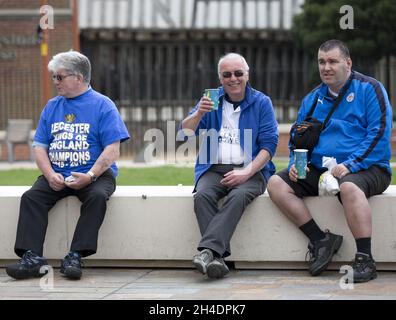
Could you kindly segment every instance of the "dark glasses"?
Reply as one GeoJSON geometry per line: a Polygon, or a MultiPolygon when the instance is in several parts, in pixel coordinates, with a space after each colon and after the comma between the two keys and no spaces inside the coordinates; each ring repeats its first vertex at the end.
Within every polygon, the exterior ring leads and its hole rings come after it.
{"type": "Polygon", "coordinates": [[[69,74],[65,75],[52,75],[52,80],[54,81],[56,80],[61,81],[65,78],[69,76],[73,76],[73,74],[69,74]]]}
{"type": "Polygon", "coordinates": [[[233,72],[228,71],[224,71],[222,74],[222,77],[225,78],[231,78],[233,73],[235,77],[242,77],[244,74],[245,73],[241,70],[237,70],[233,72]]]}

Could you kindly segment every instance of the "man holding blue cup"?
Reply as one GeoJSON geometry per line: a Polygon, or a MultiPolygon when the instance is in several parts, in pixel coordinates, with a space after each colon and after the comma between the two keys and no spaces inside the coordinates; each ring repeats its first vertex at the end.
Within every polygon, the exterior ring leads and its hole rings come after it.
{"type": "Polygon", "coordinates": [[[218,110],[219,100],[219,89],[205,89],[205,91],[204,96],[208,98],[211,102],[213,105],[213,110],[218,110]]]}
{"type": "Polygon", "coordinates": [[[203,139],[195,169],[195,185],[194,208],[202,237],[197,249],[201,251],[193,258],[193,265],[203,274],[207,274],[209,278],[222,278],[230,271],[223,259],[231,254],[230,241],[237,225],[245,209],[254,199],[265,191],[268,179],[276,171],[271,159],[278,144],[278,128],[272,104],[270,98],[264,94],[254,89],[248,84],[249,74],[249,68],[245,60],[240,54],[230,53],[220,59],[218,65],[219,78],[222,85],[220,88],[206,90],[202,98],[182,123],[183,132],[188,135],[196,134],[203,139]],[[217,201],[227,196],[220,209],[217,201]]]}
{"type": "Polygon", "coordinates": [[[295,167],[297,174],[297,179],[305,179],[306,177],[307,163],[308,150],[306,149],[294,149],[293,151],[294,155],[294,159],[295,167]]]}
{"type": "Polygon", "coordinates": [[[354,282],[367,282],[377,277],[376,266],[371,250],[371,236],[372,230],[371,211],[367,198],[381,193],[386,190],[390,183],[392,173],[389,160],[391,155],[390,144],[392,121],[392,109],[386,91],[381,83],[375,79],[352,70],[352,62],[348,49],[344,43],[338,40],[329,40],[322,44],[318,51],[318,65],[322,83],[305,97],[299,110],[296,123],[292,126],[290,144],[290,162],[288,168],[272,176],[268,184],[268,191],[271,199],[279,208],[309,239],[309,272],[314,276],[321,274],[329,265],[333,256],[341,246],[343,237],[326,230],[325,232],[316,224],[302,198],[308,196],[318,196],[318,184],[321,174],[328,169],[322,167],[322,157],[335,157],[337,164],[330,172],[338,181],[341,190],[337,196],[343,207],[348,225],[355,239],[357,251],[352,265],[354,282]],[[304,170],[301,158],[302,154],[298,149],[292,147],[298,144],[300,149],[304,144],[308,151],[309,161],[305,179],[300,173],[304,170]]]}

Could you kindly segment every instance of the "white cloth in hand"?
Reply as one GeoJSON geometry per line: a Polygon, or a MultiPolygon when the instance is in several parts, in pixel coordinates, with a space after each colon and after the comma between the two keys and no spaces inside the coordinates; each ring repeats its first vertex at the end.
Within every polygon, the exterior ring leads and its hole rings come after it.
{"type": "Polygon", "coordinates": [[[338,182],[336,178],[331,174],[331,170],[337,165],[337,162],[335,158],[331,157],[323,157],[322,160],[322,166],[328,168],[328,171],[324,172],[320,177],[319,182],[318,188],[319,186],[319,195],[325,195],[323,196],[330,195],[335,195],[340,191],[338,182]]]}

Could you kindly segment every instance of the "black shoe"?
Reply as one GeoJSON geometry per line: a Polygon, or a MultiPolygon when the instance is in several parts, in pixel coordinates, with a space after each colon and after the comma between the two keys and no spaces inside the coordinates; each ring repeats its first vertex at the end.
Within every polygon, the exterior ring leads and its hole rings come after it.
{"type": "Polygon", "coordinates": [[[377,278],[376,266],[375,262],[372,257],[366,254],[357,252],[355,256],[355,260],[352,265],[353,271],[354,271],[353,276],[354,283],[358,283],[370,281],[371,280],[377,278]]]}
{"type": "Polygon", "coordinates": [[[63,260],[62,259],[60,272],[70,279],[79,280],[82,275],[81,264],[82,266],[81,257],[77,252],[69,252],[69,253],[63,260]]]}
{"type": "Polygon", "coordinates": [[[203,274],[206,274],[208,265],[213,261],[214,257],[213,252],[209,249],[204,249],[198,254],[193,257],[193,261],[192,261],[194,265],[197,269],[199,271],[203,274]]]}
{"type": "Polygon", "coordinates": [[[224,259],[216,257],[208,266],[207,269],[207,274],[209,278],[214,278],[219,279],[217,278],[222,278],[227,274],[229,273],[229,269],[227,265],[225,263],[224,259]]]}
{"type": "Polygon", "coordinates": [[[308,247],[309,251],[306,254],[310,253],[309,267],[309,271],[312,276],[316,276],[326,269],[330,263],[334,254],[337,252],[341,245],[343,240],[343,236],[337,235],[329,232],[329,230],[325,230],[325,236],[323,239],[313,242],[315,244],[309,243],[308,247]]]}
{"type": "Polygon", "coordinates": [[[30,249],[23,254],[21,259],[16,264],[10,265],[6,267],[6,273],[11,277],[15,279],[26,279],[32,277],[41,277],[47,273],[48,273],[48,264],[46,259],[34,253],[30,249]]]}

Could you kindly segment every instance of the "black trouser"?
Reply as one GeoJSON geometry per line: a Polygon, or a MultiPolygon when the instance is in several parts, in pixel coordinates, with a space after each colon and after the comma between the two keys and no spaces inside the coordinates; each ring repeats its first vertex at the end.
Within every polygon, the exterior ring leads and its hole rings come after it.
{"type": "Polygon", "coordinates": [[[116,185],[112,170],[110,168],[99,177],[97,181],[79,190],[75,190],[67,187],[60,191],[55,191],[50,187],[46,178],[42,175],[38,177],[32,188],[24,193],[21,199],[19,218],[14,252],[21,257],[25,251],[30,250],[42,256],[43,254],[43,247],[48,221],[48,211],[61,199],[68,196],[77,196],[82,203],[80,211],[80,216],[74,234],[70,250],[77,251],[84,257],[96,253],[97,247],[98,232],[105,216],[107,206],[106,202],[115,190],[116,185]]]}

